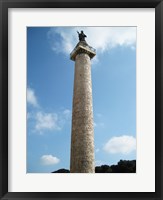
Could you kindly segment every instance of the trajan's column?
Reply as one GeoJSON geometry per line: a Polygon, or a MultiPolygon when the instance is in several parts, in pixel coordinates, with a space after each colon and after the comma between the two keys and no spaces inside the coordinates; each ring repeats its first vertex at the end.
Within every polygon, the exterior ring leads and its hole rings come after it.
{"type": "Polygon", "coordinates": [[[94,152],[94,131],[93,118],[92,95],[91,70],[91,63],[90,61],[96,54],[94,49],[88,45],[85,39],[86,36],[82,30],[80,34],[78,31],[79,40],[78,43],[70,55],[71,60],[75,61],[75,65],[74,88],[73,101],[72,124],[71,146],[71,150],[70,173],[95,173],[94,152]]]}

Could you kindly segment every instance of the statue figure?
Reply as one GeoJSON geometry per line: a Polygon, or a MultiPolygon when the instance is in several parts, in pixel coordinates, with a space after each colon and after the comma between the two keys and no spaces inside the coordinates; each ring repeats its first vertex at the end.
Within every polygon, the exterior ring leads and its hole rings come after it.
{"type": "Polygon", "coordinates": [[[85,41],[85,37],[87,37],[82,30],[80,34],[77,30],[77,32],[79,37],[79,41],[85,41]]]}

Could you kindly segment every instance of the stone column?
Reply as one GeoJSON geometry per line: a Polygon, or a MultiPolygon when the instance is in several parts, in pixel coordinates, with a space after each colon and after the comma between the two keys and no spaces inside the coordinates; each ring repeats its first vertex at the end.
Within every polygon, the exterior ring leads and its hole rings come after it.
{"type": "Polygon", "coordinates": [[[84,42],[79,42],[71,54],[71,59],[75,61],[75,65],[74,88],[73,101],[72,124],[71,147],[71,152],[70,173],[95,173],[94,154],[94,131],[93,118],[92,95],[91,70],[91,64],[90,59],[95,55],[95,51],[89,46],[84,42]]]}

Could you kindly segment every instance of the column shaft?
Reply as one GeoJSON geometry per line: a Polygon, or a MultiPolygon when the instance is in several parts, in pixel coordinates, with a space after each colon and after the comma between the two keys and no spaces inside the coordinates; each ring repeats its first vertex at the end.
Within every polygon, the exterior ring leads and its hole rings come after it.
{"type": "Polygon", "coordinates": [[[75,61],[75,66],[74,89],[73,102],[72,125],[71,148],[71,157],[70,172],[73,173],[94,173],[95,171],[94,158],[94,137],[93,118],[92,95],[91,71],[91,68],[90,57],[85,53],[81,53],[76,56],[75,61]]]}

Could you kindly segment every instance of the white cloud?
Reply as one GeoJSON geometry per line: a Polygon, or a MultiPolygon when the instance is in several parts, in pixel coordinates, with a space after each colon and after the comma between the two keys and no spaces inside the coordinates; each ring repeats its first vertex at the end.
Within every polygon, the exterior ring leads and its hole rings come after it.
{"type": "Polygon", "coordinates": [[[40,132],[44,130],[59,130],[61,129],[58,124],[58,115],[54,113],[47,113],[43,112],[39,111],[41,112],[37,112],[35,117],[36,121],[35,128],[36,131],[40,131],[40,132]]]}
{"type": "Polygon", "coordinates": [[[70,123],[71,115],[71,110],[67,109],[63,110],[65,111],[59,112],[45,112],[42,110],[35,112],[29,112],[27,114],[27,120],[30,120],[30,122],[32,121],[31,125],[32,125],[31,129],[33,132],[37,132],[41,134],[41,135],[46,132],[48,133],[48,131],[59,131],[68,123],[70,123]]]}
{"type": "Polygon", "coordinates": [[[44,165],[54,165],[59,163],[60,162],[60,158],[59,160],[58,158],[51,155],[44,155],[39,159],[41,160],[41,164],[44,165]]]}
{"type": "Polygon", "coordinates": [[[31,104],[33,106],[38,108],[36,112],[36,110],[32,112],[27,112],[27,120],[33,120],[31,130],[34,132],[38,132],[42,135],[43,131],[50,131],[54,130],[57,131],[61,130],[67,121],[70,122],[71,114],[71,110],[67,109],[63,110],[65,111],[54,113],[56,112],[51,112],[47,113],[42,110],[38,104],[38,103],[34,90],[29,87],[27,89],[27,103],[31,104]]]}
{"type": "Polygon", "coordinates": [[[99,128],[104,128],[104,126],[105,126],[103,122],[94,122],[94,128],[101,127],[99,128]]]}
{"type": "Polygon", "coordinates": [[[65,109],[63,112],[63,118],[66,118],[64,119],[69,120],[71,116],[71,111],[69,109],[65,109]]]}
{"type": "Polygon", "coordinates": [[[64,53],[69,55],[74,48],[78,41],[78,38],[77,31],[84,30],[84,31],[87,36],[86,40],[90,46],[91,46],[96,49],[97,53],[102,53],[107,51],[115,47],[120,46],[131,47],[129,48],[134,49],[136,41],[136,27],[78,27],[66,28],[61,27],[57,28],[51,28],[49,32],[48,33],[48,37],[52,46],[52,49],[56,52],[64,53]],[[55,36],[57,35],[58,37],[55,36]]]}
{"type": "Polygon", "coordinates": [[[75,30],[73,29],[75,28],[70,28],[66,30],[66,28],[51,28],[48,33],[48,37],[51,44],[52,50],[56,51],[54,52],[63,53],[70,54],[70,53],[73,49],[77,42],[77,39],[75,43],[74,40],[77,37],[75,37],[77,34],[75,30]],[[58,36],[57,38],[56,40],[56,36],[58,36]]]}
{"type": "Polygon", "coordinates": [[[123,135],[123,136],[116,137],[112,137],[104,146],[104,150],[108,153],[115,154],[117,153],[128,154],[135,150],[136,150],[136,139],[132,136],[123,135]]]}
{"type": "Polygon", "coordinates": [[[38,104],[36,96],[34,90],[28,87],[27,90],[27,103],[28,103],[35,107],[38,107],[38,104]]]}
{"type": "Polygon", "coordinates": [[[99,113],[94,115],[95,117],[94,124],[94,128],[101,127],[99,128],[104,128],[105,126],[105,125],[102,121],[102,114],[99,113]]]}
{"type": "Polygon", "coordinates": [[[60,129],[64,128],[68,122],[69,125],[71,121],[71,118],[72,114],[71,110],[67,109],[63,110],[62,112],[58,112],[58,122],[60,129]]]}

